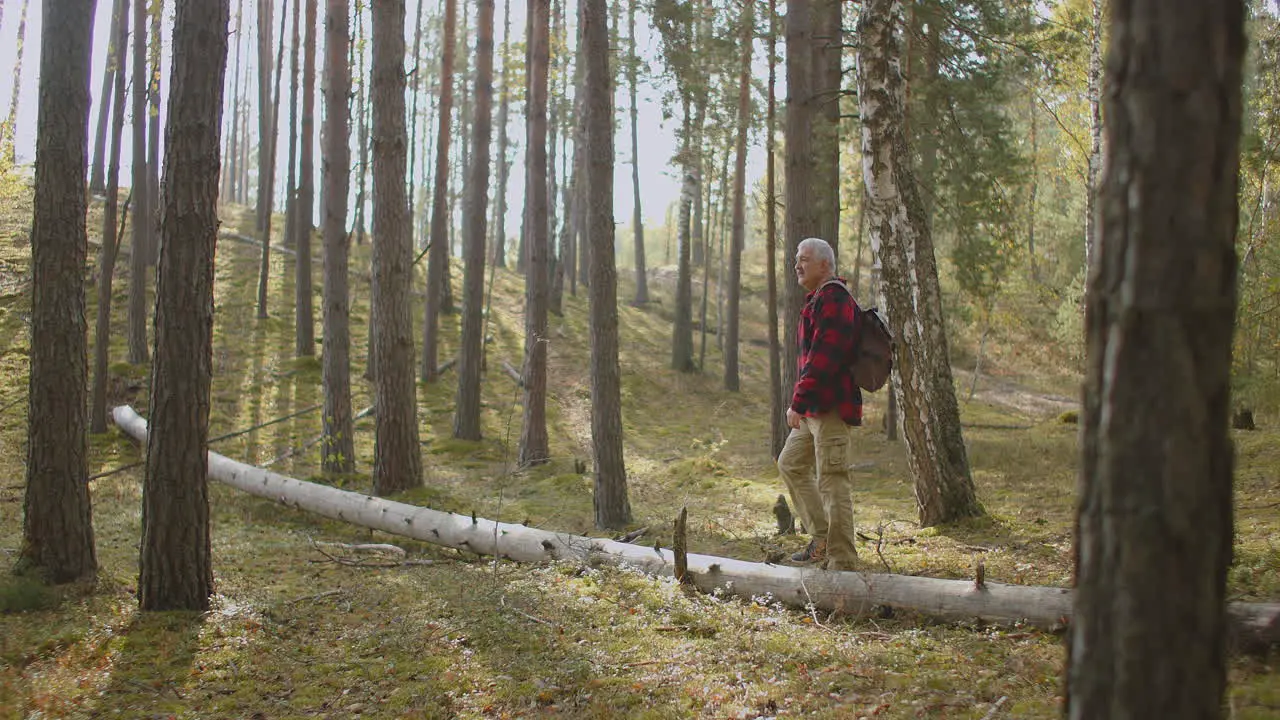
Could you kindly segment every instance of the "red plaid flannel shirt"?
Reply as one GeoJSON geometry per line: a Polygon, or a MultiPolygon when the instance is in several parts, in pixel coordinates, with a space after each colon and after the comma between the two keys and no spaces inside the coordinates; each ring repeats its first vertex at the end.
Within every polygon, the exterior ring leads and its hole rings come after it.
{"type": "Polygon", "coordinates": [[[799,350],[797,379],[790,408],[801,415],[812,416],[834,411],[849,425],[860,425],[862,417],[862,396],[851,374],[845,371],[849,364],[860,329],[861,317],[849,292],[833,284],[823,286],[808,295],[797,328],[799,350]]]}

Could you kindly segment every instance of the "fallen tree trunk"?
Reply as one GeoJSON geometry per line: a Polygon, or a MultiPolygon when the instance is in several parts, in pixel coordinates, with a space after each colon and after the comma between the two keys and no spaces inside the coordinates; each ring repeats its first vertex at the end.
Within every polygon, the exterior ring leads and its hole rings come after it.
{"type": "MultiPolygon", "coordinates": [[[[1045,629],[1060,629],[1069,621],[1072,600],[1070,589],[855,572],[832,572],[688,553],[686,570],[694,585],[704,592],[720,591],[747,599],[779,600],[787,605],[858,614],[880,607],[904,608],[946,621],[1022,622],[1045,629]]],[[[447,547],[523,562],[566,560],[631,567],[654,575],[673,576],[676,560],[671,550],[544,530],[430,509],[297,480],[209,452],[209,477],[249,493],[322,516],[447,547]]],[[[1228,608],[1234,648],[1252,650],[1280,644],[1280,603],[1233,603],[1228,608]]],[[[143,443],[147,437],[147,422],[128,406],[118,406],[112,412],[114,421],[125,433],[143,443]]]]}

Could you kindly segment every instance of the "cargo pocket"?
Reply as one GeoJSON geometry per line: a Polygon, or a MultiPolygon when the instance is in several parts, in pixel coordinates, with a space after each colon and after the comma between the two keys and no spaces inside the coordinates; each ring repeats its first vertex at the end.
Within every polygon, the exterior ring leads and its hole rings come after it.
{"type": "Polygon", "coordinates": [[[822,441],[819,445],[819,461],[824,472],[842,472],[846,470],[849,441],[846,436],[845,438],[833,438],[822,441]]]}

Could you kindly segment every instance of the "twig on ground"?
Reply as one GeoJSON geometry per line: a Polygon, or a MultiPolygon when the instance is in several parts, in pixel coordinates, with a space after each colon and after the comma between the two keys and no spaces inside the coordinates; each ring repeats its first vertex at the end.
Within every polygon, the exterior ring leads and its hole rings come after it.
{"type": "Polygon", "coordinates": [[[145,460],[141,460],[90,476],[85,480],[90,481],[99,479],[123,472],[137,467],[145,465],[145,460]]]}
{"type": "Polygon", "coordinates": [[[531,621],[551,627],[555,627],[554,623],[526,612],[512,605],[508,605],[506,601],[505,595],[500,597],[500,606],[513,612],[531,621]]]}
{"type": "Polygon", "coordinates": [[[336,589],[310,595],[306,595],[295,598],[286,602],[286,604],[294,604],[305,601],[313,601],[337,595],[345,594],[350,591],[344,589],[336,589]]]}
{"type": "Polygon", "coordinates": [[[1008,696],[1001,696],[984,716],[982,720],[992,720],[996,717],[1004,703],[1008,700],[1008,696]]]}
{"type": "Polygon", "coordinates": [[[406,550],[396,545],[380,543],[351,544],[345,543],[323,542],[318,542],[315,544],[325,546],[338,548],[351,551],[357,553],[388,553],[403,558],[407,556],[406,550]]]}
{"type": "Polygon", "coordinates": [[[649,529],[648,525],[629,532],[623,535],[614,538],[614,541],[624,543],[630,543],[645,535],[649,529]]]}

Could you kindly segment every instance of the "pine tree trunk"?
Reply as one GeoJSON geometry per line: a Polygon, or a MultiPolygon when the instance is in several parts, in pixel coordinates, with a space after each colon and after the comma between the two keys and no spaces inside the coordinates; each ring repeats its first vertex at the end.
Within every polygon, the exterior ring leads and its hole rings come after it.
{"type": "Polygon", "coordinates": [[[464,253],[463,307],[454,428],[454,438],[479,441],[482,437],[480,423],[480,392],[483,349],[483,312],[485,247],[490,171],[490,149],[492,126],[494,0],[477,0],[476,27],[473,148],[466,186],[464,253]]]}
{"type": "Polygon", "coordinates": [[[452,126],[456,12],[456,0],[445,0],[445,15],[442,33],[441,83],[430,235],[428,257],[427,287],[424,314],[423,347],[419,376],[423,382],[433,382],[438,376],[438,367],[440,323],[449,258],[448,237],[450,220],[448,202],[452,126]]]}
{"type": "Polygon", "coordinates": [[[148,244],[147,265],[154,268],[158,260],[161,216],[159,211],[161,126],[161,103],[160,98],[162,79],[162,20],[164,9],[164,0],[152,0],[150,15],[149,73],[150,77],[148,92],[149,97],[148,130],[149,141],[147,166],[148,196],[152,201],[150,205],[150,217],[144,219],[149,225],[151,240],[148,244]]]}
{"type": "Polygon", "coordinates": [[[422,472],[413,366],[414,350],[410,299],[411,295],[413,250],[406,192],[407,136],[405,124],[405,5],[404,0],[380,0],[372,5],[373,35],[372,75],[374,192],[373,297],[375,356],[375,399],[376,415],[373,481],[375,494],[385,495],[422,485],[422,472]]]}
{"type": "Polygon", "coordinates": [[[732,238],[730,242],[728,264],[728,277],[725,283],[727,314],[723,345],[724,359],[724,388],[734,392],[740,390],[738,345],[739,341],[739,314],[741,271],[741,257],[745,240],[745,185],[748,130],[751,122],[751,68],[754,34],[754,3],[744,3],[741,19],[742,63],[739,76],[738,123],[735,150],[732,207],[732,238]]]}
{"type": "Polygon", "coordinates": [[[613,75],[609,60],[609,35],[605,0],[584,0],[581,15],[585,65],[586,167],[586,235],[591,246],[589,253],[591,276],[588,286],[590,295],[591,359],[591,424],[595,466],[594,496],[595,523],[598,528],[620,529],[631,522],[632,514],[628,498],[623,448],[620,377],[613,199],[614,151],[613,75]]]}
{"type": "Polygon", "coordinates": [[[637,0],[628,0],[628,27],[629,49],[627,60],[627,72],[630,107],[630,131],[632,163],[634,256],[635,260],[635,279],[636,287],[633,305],[641,306],[649,302],[643,219],[640,187],[638,145],[638,68],[640,61],[637,51],[635,28],[635,17],[637,9],[637,0]]]}
{"type": "MultiPolygon", "coordinates": [[[[123,223],[118,222],[119,204],[120,161],[126,102],[126,75],[122,72],[114,72],[112,96],[104,99],[105,113],[112,117],[102,225],[102,245],[98,268],[97,301],[94,342],[93,376],[91,393],[90,432],[103,433],[107,431],[107,393],[111,331],[111,310],[114,269],[123,233],[123,223]]],[[[129,0],[117,0],[114,15],[115,24],[111,30],[111,42],[118,48],[123,48],[127,42],[129,0]]]]}
{"type": "MultiPolygon", "coordinates": [[[[812,0],[787,0],[785,69],[787,94],[785,110],[784,177],[784,243],[782,256],[785,267],[791,270],[801,241],[820,232],[820,223],[816,215],[815,197],[818,174],[813,165],[813,125],[814,105],[813,21],[812,0]]],[[[784,401],[789,401],[798,370],[797,323],[806,292],[796,279],[794,272],[788,271],[784,275],[781,307],[783,360],[782,369],[784,401]]]]}
{"type": "Polygon", "coordinates": [[[812,186],[813,218],[816,222],[816,235],[826,240],[839,258],[840,194],[840,105],[844,40],[842,32],[842,0],[812,0],[811,60],[813,64],[811,105],[812,115],[812,186]]]}
{"type": "Polygon", "coordinates": [[[769,0],[768,92],[766,130],[766,246],[767,302],[769,357],[771,458],[776,459],[782,450],[788,430],[785,420],[785,414],[779,331],[779,311],[777,277],[777,209],[778,200],[776,188],[776,72],[777,19],[776,0],[769,0]]]}
{"type": "Polygon", "coordinates": [[[296,248],[299,223],[297,203],[299,192],[298,162],[299,120],[299,84],[301,45],[301,4],[295,1],[291,7],[290,86],[289,115],[286,188],[285,193],[285,223],[283,243],[285,247],[296,248]]]}
{"type": "Polygon", "coordinates": [[[3,124],[0,128],[0,149],[8,166],[13,167],[16,163],[16,125],[20,98],[22,69],[28,9],[30,0],[23,0],[19,16],[15,49],[15,58],[13,76],[13,84],[10,104],[7,116],[3,124]]]}
{"type": "Polygon", "coordinates": [[[423,20],[423,10],[427,0],[416,0],[416,4],[412,53],[413,68],[409,74],[412,79],[410,110],[408,115],[410,125],[409,134],[408,177],[410,181],[410,189],[408,194],[409,212],[412,227],[413,245],[416,249],[418,240],[416,236],[417,225],[416,218],[417,198],[416,175],[418,148],[419,102],[423,80],[425,63],[422,56],[423,20]]]}
{"type": "Polygon", "coordinates": [[[84,411],[87,380],[86,311],[84,271],[87,257],[86,209],[87,127],[89,112],[93,10],[94,0],[44,0],[43,6],[33,222],[31,232],[32,272],[31,329],[26,479],[22,544],[17,569],[39,574],[45,582],[60,583],[94,579],[97,566],[87,474],[87,448],[84,411]]]}
{"type": "Polygon", "coordinates": [[[257,318],[268,319],[268,291],[270,260],[271,219],[273,194],[271,184],[275,162],[271,88],[272,68],[271,48],[272,44],[272,24],[274,0],[258,0],[258,41],[257,45],[259,142],[258,147],[258,179],[256,217],[256,229],[261,246],[257,306],[257,318]]]}
{"type": "Polygon", "coordinates": [[[147,50],[147,13],[146,0],[134,0],[133,53],[132,80],[133,85],[132,156],[132,194],[133,214],[128,303],[128,359],[131,364],[142,365],[148,363],[149,349],[147,343],[147,259],[151,243],[151,201],[148,195],[149,181],[147,169],[146,120],[148,95],[147,50]]]}
{"type": "MultiPolygon", "coordinates": [[[[313,293],[311,251],[315,197],[314,172],[314,140],[315,112],[317,0],[293,0],[304,3],[304,23],[302,91],[302,106],[300,122],[299,165],[299,186],[296,208],[297,235],[295,239],[297,255],[295,265],[295,354],[299,357],[313,357],[315,352],[313,293]]],[[[273,148],[275,143],[273,131],[273,148]]]]}
{"type": "Polygon", "coordinates": [[[111,17],[108,32],[108,44],[106,62],[104,66],[96,127],[93,159],[91,168],[89,191],[93,194],[105,193],[106,183],[105,177],[107,132],[113,106],[113,89],[116,84],[116,76],[121,65],[121,45],[118,41],[116,30],[125,0],[113,0],[111,17]]]}
{"type": "Polygon", "coordinates": [[[322,135],[321,170],[326,199],[322,207],[322,232],[324,247],[324,273],[322,371],[324,393],[322,467],[328,473],[352,473],[355,467],[354,433],[351,400],[349,252],[350,236],[347,231],[348,199],[350,180],[349,119],[347,99],[350,93],[351,70],[348,58],[349,32],[349,0],[326,0],[324,90],[325,126],[322,135]]]}
{"type": "Polygon", "coordinates": [[[157,283],[156,350],[150,404],[153,432],[149,435],[143,493],[142,536],[138,597],[141,610],[207,610],[213,590],[213,577],[207,481],[208,425],[212,361],[214,255],[218,225],[217,208],[221,109],[228,44],[229,0],[177,0],[168,124],[166,134],[163,238],[157,283]]]}
{"type": "Polygon", "coordinates": [[[549,231],[547,221],[547,120],[549,45],[549,0],[529,0],[527,9],[528,73],[526,92],[526,129],[525,212],[527,236],[524,244],[529,252],[527,267],[523,383],[523,420],[518,452],[519,466],[524,467],[547,462],[550,453],[546,419],[547,384],[548,266],[549,231]]]}
{"type": "Polygon", "coordinates": [[[878,236],[889,322],[898,345],[894,390],[902,402],[903,421],[921,526],[928,527],[982,514],[968,466],[951,370],[934,251],[925,212],[911,168],[911,158],[904,129],[905,84],[899,68],[900,46],[895,26],[902,22],[899,0],[870,0],[864,4],[859,18],[858,88],[863,129],[862,138],[864,176],[868,193],[868,221],[871,234],[878,236]]]}
{"type": "Polygon", "coordinates": [[[230,129],[226,155],[223,162],[223,186],[221,197],[224,202],[239,202],[240,188],[239,184],[240,134],[239,110],[241,101],[241,59],[243,12],[243,0],[237,0],[236,4],[234,32],[235,44],[232,101],[230,106],[229,121],[230,129]]]}
{"type": "Polygon", "coordinates": [[[1099,196],[1101,231],[1088,287],[1086,318],[1087,367],[1082,420],[1074,611],[1067,664],[1068,718],[1226,718],[1226,585],[1233,538],[1233,449],[1229,427],[1233,329],[1238,300],[1236,250],[1246,6],[1241,0],[1167,2],[1113,5],[1106,99],[1106,177],[1099,196]]]}
{"type": "Polygon", "coordinates": [[[492,257],[494,266],[506,268],[506,214],[508,206],[507,193],[510,168],[508,126],[511,89],[510,84],[510,73],[511,65],[510,50],[512,42],[511,34],[510,11],[511,0],[504,0],[503,26],[504,30],[501,58],[502,63],[500,107],[498,117],[497,166],[497,185],[495,191],[495,203],[492,257]]]}

